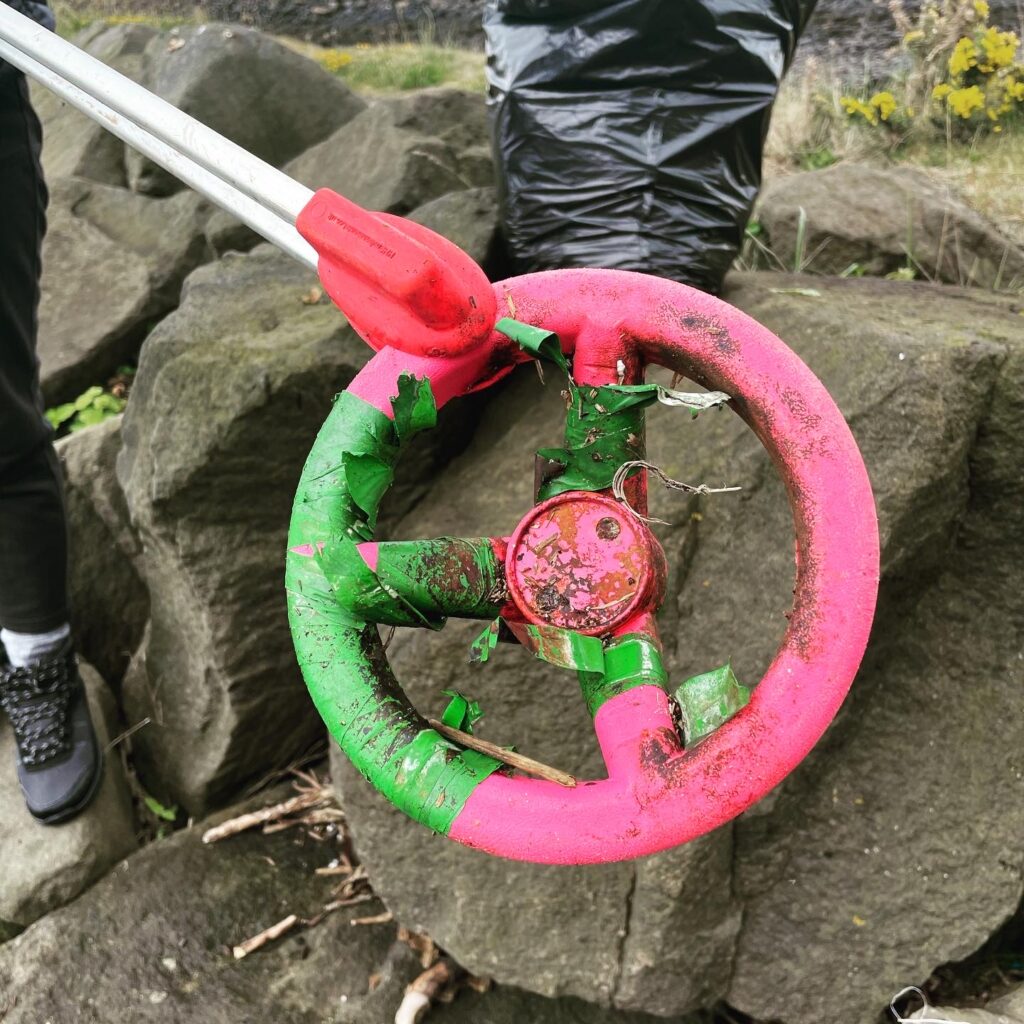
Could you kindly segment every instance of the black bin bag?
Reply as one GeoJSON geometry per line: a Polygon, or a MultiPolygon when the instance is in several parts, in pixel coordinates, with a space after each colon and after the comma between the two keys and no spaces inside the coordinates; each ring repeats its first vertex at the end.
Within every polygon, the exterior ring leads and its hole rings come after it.
{"type": "Polygon", "coordinates": [[[658,274],[716,293],[737,250],[760,183],[762,150],[772,103],[815,0],[491,0],[484,14],[493,135],[508,245],[517,271],[573,267],[610,267],[658,274]]]}

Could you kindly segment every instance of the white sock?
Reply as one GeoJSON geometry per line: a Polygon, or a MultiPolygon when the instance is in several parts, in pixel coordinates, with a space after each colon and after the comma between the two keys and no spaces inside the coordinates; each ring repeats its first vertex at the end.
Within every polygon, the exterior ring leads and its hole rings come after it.
{"type": "Polygon", "coordinates": [[[20,633],[5,629],[0,630],[0,639],[6,651],[8,660],[13,668],[23,667],[38,661],[57,650],[70,634],[70,625],[66,623],[56,629],[48,632],[35,634],[20,633]]]}

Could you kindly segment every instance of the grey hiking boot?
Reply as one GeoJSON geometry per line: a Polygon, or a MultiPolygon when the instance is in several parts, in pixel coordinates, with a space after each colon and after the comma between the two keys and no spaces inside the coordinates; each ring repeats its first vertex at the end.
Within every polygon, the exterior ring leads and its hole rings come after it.
{"type": "Polygon", "coordinates": [[[11,721],[17,745],[17,766],[19,782],[29,810],[34,817],[45,824],[55,824],[70,819],[86,807],[98,791],[102,776],[102,759],[72,647],[69,639],[58,652],[26,667],[13,668],[8,664],[0,665],[0,705],[11,721]]]}

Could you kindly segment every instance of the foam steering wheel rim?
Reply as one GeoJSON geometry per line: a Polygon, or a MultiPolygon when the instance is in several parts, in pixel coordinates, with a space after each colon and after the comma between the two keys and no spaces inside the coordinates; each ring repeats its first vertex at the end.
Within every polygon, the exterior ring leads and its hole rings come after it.
{"type": "Polygon", "coordinates": [[[662,365],[732,397],[730,405],[756,434],[784,479],[797,535],[795,603],[779,649],[747,706],[692,750],[681,750],[666,693],[658,686],[640,684],[601,705],[593,720],[609,776],[568,789],[544,780],[508,776],[487,758],[463,751],[429,727],[409,703],[391,671],[374,624],[354,624],[338,600],[349,580],[335,568],[367,533],[344,473],[345,460],[382,445],[396,451],[391,405],[401,371],[429,377],[437,405],[496,380],[523,357],[502,335],[455,359],[427,358],[384,349],[374,356],[340,397],[319,434],[302,473],[289,532],[286,579],[289,615],[297,656],[312,697],[329,730],[358,770],[405,813],[451,839],[507,858],[545,863],[598,863],[638,857],[689,841],[732,819],[776,786],[809,752],[843,703],[864,653],[874,612],[879,574],[877,520],[867,472],[846,421],[822,385],[798,357],[767,329],[726,303],[678,283],[624,271],[568,270],[525,275],[494,285],[499,312],[557,333],[564,347],[611,382],[622,356],[662,365]]]}

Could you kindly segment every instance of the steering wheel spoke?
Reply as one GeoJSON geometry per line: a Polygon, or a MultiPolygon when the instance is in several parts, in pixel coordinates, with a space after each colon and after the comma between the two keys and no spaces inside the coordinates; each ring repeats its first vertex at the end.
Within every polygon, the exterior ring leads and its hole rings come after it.
{"type": "Polygon", "coordinates": [[[410,541],[369,542],[358,545],[358,552],[376,582],[375,592],[338,595],[352,611],[380,624],[441,626],[447,618],[494,619],[509,601],[504,570],[505,540],[501,538],[441,538],[410,541]]]}

